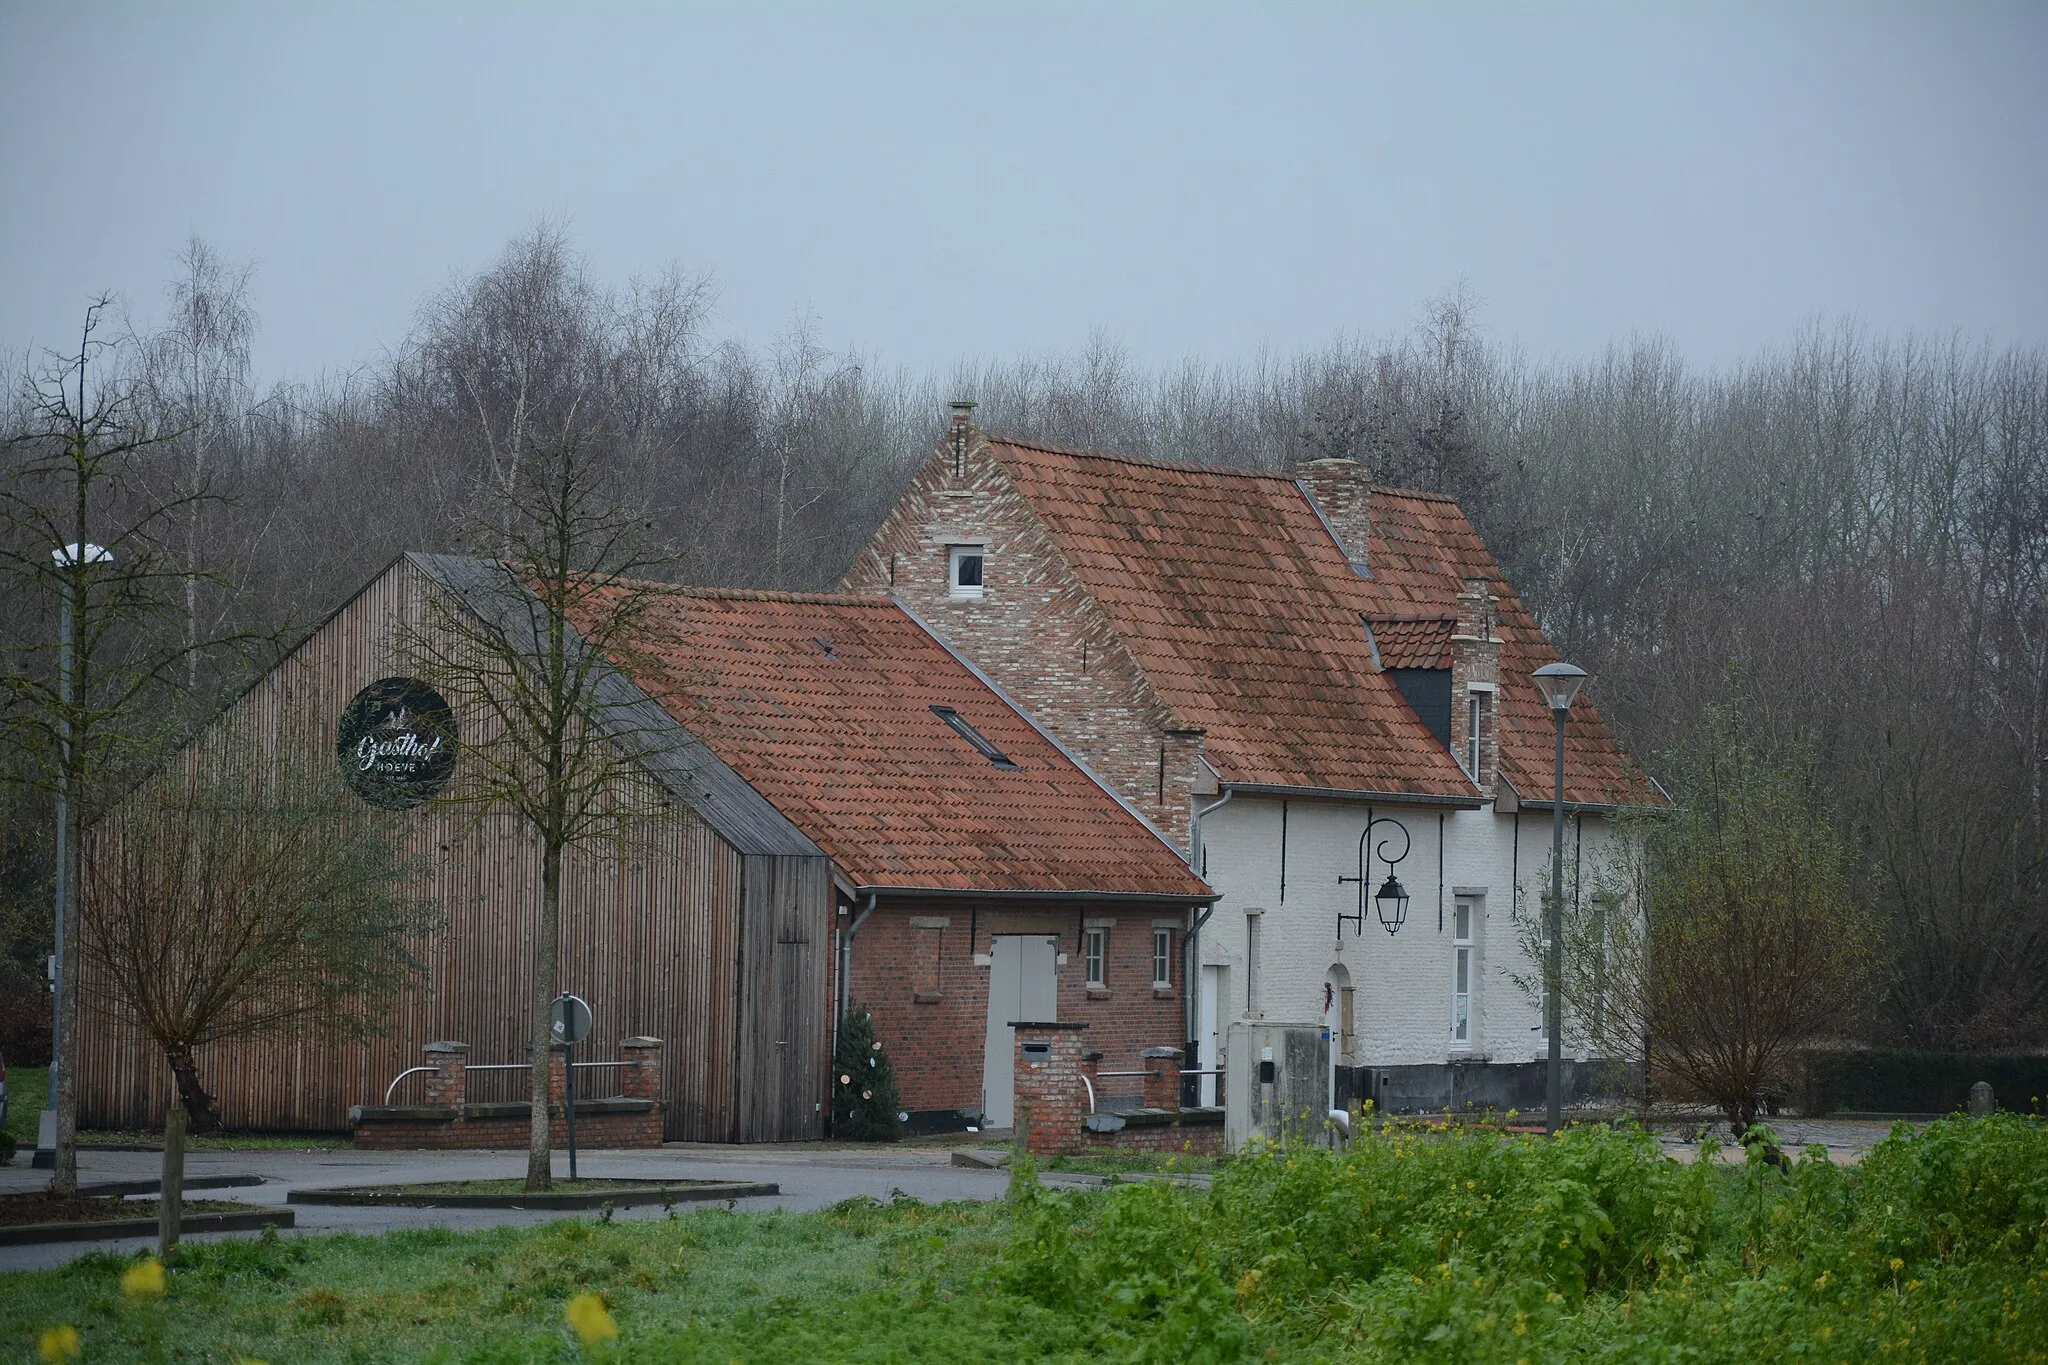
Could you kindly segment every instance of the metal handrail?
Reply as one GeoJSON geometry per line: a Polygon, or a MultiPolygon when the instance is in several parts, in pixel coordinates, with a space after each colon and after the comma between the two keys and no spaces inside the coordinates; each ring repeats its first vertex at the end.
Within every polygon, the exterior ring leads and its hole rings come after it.
{"type": "Polygon", "coordinates": [[[1137,1076],[1150,1077],[1157,1077],[1161,1075],[1160,1071],[1155,1068],[1150,1070],[1098,1071],[1094,1073],[1097,1078],[1106,1077],[1133,1077],[1137,1076]]]}
{"type": "Polygon", "coordinates": [[[403,1072],[390,1083],[385,1094],[383,1103],[388,1106],[392,1096],[400,1082],[412,1074],[436,1071],[440,1068],[429,1066],[416,1066],[403,1072]]]}
{"type": "Polygon", "coordinates": [[[1092,1083],[1086,1072],[1077,1073],[1088,1093],[1089,1103],[1088,1113],[1092,1116],[1096,1111],[1096,1097],[1092,1083]]]}
{"type": "MultiPolygon", "coordinates": [[[[392,1080],[385,1093],[383,1103],[388,1106],[399,1084],[410,1075],[438,1071],[439,1067],[423,1065],[409,1068],[392,1080]]],[[[488,1064],[465,1064],[464,1071],[500,1070],[526,1071],[531,1069],[531,1063],[516,1063],[488,1064]]],[[[634,1064],[626,1061],[574,1062],[574,1067],[579,1069],[618,1068],[634,1064]]]]}

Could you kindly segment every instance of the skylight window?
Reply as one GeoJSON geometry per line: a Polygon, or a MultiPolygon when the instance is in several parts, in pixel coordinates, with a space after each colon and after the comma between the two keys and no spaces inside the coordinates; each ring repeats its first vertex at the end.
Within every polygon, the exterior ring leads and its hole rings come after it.
{"type": "Polygon", "coordinates": [[[998,768],[1014,769],[1018,767],[989,740],[951,707],[933,705],[930,709],[973,747],[998,768]]]}

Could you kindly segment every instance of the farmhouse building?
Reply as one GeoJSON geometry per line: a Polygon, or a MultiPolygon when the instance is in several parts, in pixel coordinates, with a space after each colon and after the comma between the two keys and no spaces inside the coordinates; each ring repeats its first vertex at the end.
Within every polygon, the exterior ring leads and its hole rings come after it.
{"type": "MultiPolygon", "coordinates": [[[[1618,806],[1663,799],[1629,762],[1587,698],[1570,711],[1565,791],[1553,791],[1553,722],[1529,674],[1557,657],[1455,503],[1440,496],[1374,487],[1352,460],[1314,460],[1297,477],[1120,457],[986,436],[959,405],[953,425],[844,578],[842,588],[891,597],[926,621],[1174,840],[1221,898],[1189,944],[1191,1053],[1212,1066],[1234,1019],[1320,1024],[1330,1037],[1332,1099],[1369,1098],[1395,1108],[1541,1101],[1541,1003],[1515,982],[1530,975],[1520,926],[1538,913],[1548,876],[1551,803],[1565,802],[1568,895],[1591,894],[1618,806]],[[1391,877],[1408,897],[1380,899],[1391,877]]],[[[1592,1088],[1595,1068],[1579,1068],[1575,1089],[1592,1088]]]]}
{"type": "MultiPolygon", "coordinates": [[[[902,1101],[926,1127],[1008,1121],[1013,1021],[1054,1018],[1086,1024],[1107,1068],[1137,1070],[1141,1051],[1181,1036],[1182,938],[1213,895],[1166,839],[906,611],[881,598],[661,588],[647,614],[629,667],[607,677],[599,722],[631,745],[655,811],[631,841],[573,849],[564,873],[558,985],[590,1001],[596,1024],[583,1055],[610,1058],[632,1036],[662,1039],[662,1133],[667,1140],[776,1141],[825,1136],[835,1027],[846,1007],[868,1008],[896,1068],[902,1101]]],[[[489,742],[477,701],[426,675],[405,642],[449,611],[482,611],[509,579],[492,561],[408,554],[391,565],[212,721],[180,759],[210,746],[356,767],[364,754],[449,785],[442,794],[364,791],[394,813],[403,850],[421,860],[443,924],[420,949],[429,972],[374,1043],[345,1046],[312,1037],[217,1043],[200,1050],[200,1070],[230,1127],[339,1130],[353,1104],[377,1104],[429,1039],[467,1042],[469,1099],[520,1100],[525,1073],[484,1069],[522,1061],[530,948],[538,915],[539,847],[513,814],[454,805],[467,747],[489,742]],[[439,710],[434,740],[409,734],[421,713],[439,710]]],[[[136,1128],[161,1117],[169,1095],[161,1059],[120,1020],[94,1019],[82,1030],[81,1123],[136,1128]]]]}

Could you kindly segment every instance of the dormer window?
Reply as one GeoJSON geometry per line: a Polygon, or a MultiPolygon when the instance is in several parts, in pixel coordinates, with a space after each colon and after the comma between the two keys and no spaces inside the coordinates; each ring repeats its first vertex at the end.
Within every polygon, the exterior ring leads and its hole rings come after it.
{"type": "Polygon", "coordinates": [[[979,597],[983,595],[983,570],[985,547],[979,544],[950,546],[948,550],[948,573],[949,595],[956,597],[979,597]]]}

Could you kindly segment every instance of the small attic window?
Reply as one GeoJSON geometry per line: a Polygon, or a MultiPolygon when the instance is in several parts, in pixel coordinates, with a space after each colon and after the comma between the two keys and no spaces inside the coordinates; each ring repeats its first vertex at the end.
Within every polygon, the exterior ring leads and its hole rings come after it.
{"type": "Polygon", "coordinates": [[[998,768],[1014,769],[1018,767],[989,740],[952,708],[934,705],[930,709],[973,747],[998,768]]]}
{"type": "Polygon", "coordinates": [[[949,595],[956,597],[979,597],[983,595],[983,568],[985,547],[978,544],[966,545],[951,545],[948,550],[948,573],[949,595]]]}

